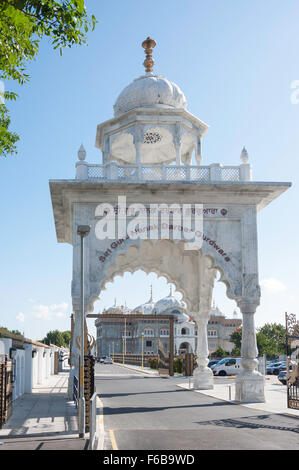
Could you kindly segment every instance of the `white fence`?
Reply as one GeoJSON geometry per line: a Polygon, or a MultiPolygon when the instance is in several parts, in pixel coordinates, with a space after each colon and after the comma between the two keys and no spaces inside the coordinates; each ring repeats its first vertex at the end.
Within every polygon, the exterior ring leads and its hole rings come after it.
{"type": "Polygon", "coordinates": [[[133,165],[129,164],[125,165],[121,165],[115,162],[110,162],[103,165],[99,164],[90,164],[81,161],[77,163],[76,179],[84,180],[105,181],[132,182],[165,182],[169,183],[174,182],[214,182],[218,181],[227,182],[252,181],[251,170],[251,165],[247,164],[243,164],[239,166],[223,166],[219,164],[213,164],[209,166],[198,166],[184,165],[180,166],[172,165],[133,165]]]}

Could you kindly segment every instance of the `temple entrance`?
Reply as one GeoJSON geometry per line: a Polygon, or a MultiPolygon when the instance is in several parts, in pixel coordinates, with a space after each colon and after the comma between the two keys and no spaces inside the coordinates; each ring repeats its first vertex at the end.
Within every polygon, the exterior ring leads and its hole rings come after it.
{"type": "MultiPolygon", "coordinates": [[[[213,389],[213,374],[209,368],[207,326],[212,304],[212,295],[216,271],[220,272],[220,281],[226,285],[226,295],[236,303],[243,315],[242,362],[244,373],[239,374],[236,383],[236,398],[238,402],[264,401],[264,378],[257,370],[257,351],[254,316],[260,300],[257,248],[257,213],[289,187],[290,183],[275,183],[253,182],[248,152],[243,147],[240,165],[223,166],[219,163],[202,166],[202,143],[209,126],[188,111],[186,97],[178,86],[152,71],[154,62],[151,57],[155,41],[148,37],[142,44],[146,52],[146,74],[137,78],[120,93],[114,105],[114,117],[98,125],[96,135],[96,147],[102,151],[101,162],[90,165],[86,160],[86,151],[81,144],[76,165],[76,180],[52,180],[50,186],[58,242],[72,243],[73,255],[72,295],[74,318],[74,338],[79,337],[83,317],[93,312],[94,304],[100,297],[106,283],[111,282],[115,276],[141,269],[148,273],[154,272],[172,282],[183,297],[189,314],[196,324],[198,333],[196,350],[197,366],[194,371],[194,387],[198,389],[213,389]],[[82,262],[83,245],[78,227],[85,229],[84,256],[82,262]]],[[[70,393],[74,374],[78,374],[79,347],[73,341],[72,350],[74,367],[70,375],[70,393]]]]}
{"type": "Polygon", "coordinates": [[[181,344],[179,349],[179,353],[180,355],[185,353],[189,353],[192,352],[191,349],[191,345],[189,343],[185,342],[181,344]]]}

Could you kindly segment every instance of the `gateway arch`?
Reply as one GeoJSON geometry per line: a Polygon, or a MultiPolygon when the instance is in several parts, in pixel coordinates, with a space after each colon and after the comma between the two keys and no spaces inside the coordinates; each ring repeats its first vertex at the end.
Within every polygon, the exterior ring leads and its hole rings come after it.
{"type": "MultiPolygon", "coordinates": [[[[99,299],[105,284],[126,271],[133,272],[139,269],[165,276],[182,294],[190,315],[198,325],[197,366],[194,372],[194,386],[198,389],[213,389],[213,373],[208,367],[208,353],[207,324],[211,309],[213,288],[217,270],[226,288],[227,296],[235,301],[243,315],[242,360],[243,372],[236,378],[236,400],[240,402],[264,401],[264,378],[257,370],[257,349],[254,316],[260,301],[260,291],[258,275],[257,213],[282,194],[292,184],[281,182],[254,182],[247,151],[242,149],[240,165],[223,166],[219,163],[202,166],[202,141],[208,129],[207,125],[188,111],[185,96],[178,86],[150,70],[127,86],[115,101],[113,118],[98,125],[96,133],[96,145],[102,152],[102,160],[96,164],[88,164],[83,146],[79,148],[75,179],[66,180],[50,180],[50,189],[58,243],[70,243],[73,247],[73,275],[71,287],[74,317],[74,337],[79,334],[80,304],[80,239],[76,232],[79,225],[88,225],[92,228],[84,241],[85,315],[93,310],[94,302],[99,299]],[[152,238],[151,209],[162,207],[191,207],[191,223],[196,219],[196,208],[201,207],[200,245],[186,249],[187,238],[175,236],[175,224],[182,215],[170,210],[169,235],[166,239],[160,225],[152,238]],[[145,230],[140,230],[141,222],[137,223],[134,237],[129,234],[137,212],[129,215],[128,208],[145,207],[145,230]],[[118,227],[108,238],[99,237],[99,225],[105,230],[110,223],[118,227]],[[119,200],[126,202],[125,213],[120,213],[119,200]],[[118,221],[124,219],[125,226],[120,235],[118,221]],[[99,206],[106,209],[99,213],[99,206]]],[[[70,391],[73,376],[78,373],[78,350],[75,341],[72,346],[74,367],[70,375],[70,391]]],[[[179,225],[183,234],[185,224],[181,221],[179,225]]],[[[148,38],[145,49],[152,49],[148,38]]]]}

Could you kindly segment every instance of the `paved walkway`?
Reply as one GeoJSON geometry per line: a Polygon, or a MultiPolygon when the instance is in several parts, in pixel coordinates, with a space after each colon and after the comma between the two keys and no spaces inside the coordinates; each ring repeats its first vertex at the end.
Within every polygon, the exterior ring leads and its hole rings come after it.
{"type": "Polygon", "coordinates": [[[77,410],[73,401],[69,401],[67,396],[68,376],[68,372],[62,372],[57,375],[53,375],[42,385],[38,385],[31,394],[24,394],[14,401],[12,414],[8,421],[0,431],[0,440],[3,444],[0,445],[0,450],[9,450],[28,449],[32,450],[77,449],[82,450],[86,448],[88,443],[85,439],[79,439],[78,434],[78,427],[77,410]]]}

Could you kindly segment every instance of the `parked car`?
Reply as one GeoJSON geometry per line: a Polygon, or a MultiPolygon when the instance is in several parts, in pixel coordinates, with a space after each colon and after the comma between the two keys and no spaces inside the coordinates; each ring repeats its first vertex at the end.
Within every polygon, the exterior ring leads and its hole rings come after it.
{"type": "Polygon", "coordinates": [[[286,370],[283,370],[279,372],[278,376],[278,380],[284,385],[286,385],[286,370]]]}
{"type": "MultiPolygon", "coordinates": [[[[273,375],[273,374],[275,375],[276,374],[276,370],[279,366],[283,364],[282,362],[278,362],[274,363],[267,365],[266,369],[266,373],[269,375],[273,375]]],[[[278,370],[277,375],[279,372],[278,370]]]]}
{"type": "Polygon", "coordinates": [[[236,375],[240,373],[242,369],[241,366],[241,358],[224,358],[214,365],[212,369],[214,375],[217,376],[236,375]]]}
{"type": "Polygon", "coordinates": [[[105,358],[103,362],[105,364],[112,364],[113,362],[112,358],[108,356],[106,357],[105,358]]]}
{"type": "Polygon", "coordinates": [[[280,363],[278,365],[274,365],[271,369],[272,371],[272,375],[278,375],[280,371],[285,370],[286,370],[286,363],[284,362],[280,363]]]}
{"type": "Polygon", "coordinates": [[[216,365],[219,361],[220,360],[211,360],[210,362],[209,360],[208,367],[211,368],[216,365]]]}
{"type": "Polygon", "coordinates": [[[104,361],[106,358],[106,356],[100,356],[102,357],[98,358],[98,362],[103,363],[104,363],[104,361]]]}
{"type": "MultiPolygon", "coordinates": [[[[287,372],[286,368],[282,368],[282,371],[281,369],[278,375],[278,379],[282,384],[286,385],[287,381],[287,372]]],[[[289,371],[292,371],[292,364],[290,364],[289,369],[289,371]]]]}
{"type": "Polygon", "coordinates": [[[278,363],[279,362],[283,362],[277,358],[275,359],[269,360],[267,361],[267,365],[273,365],[278,363]]]}

